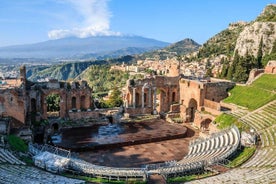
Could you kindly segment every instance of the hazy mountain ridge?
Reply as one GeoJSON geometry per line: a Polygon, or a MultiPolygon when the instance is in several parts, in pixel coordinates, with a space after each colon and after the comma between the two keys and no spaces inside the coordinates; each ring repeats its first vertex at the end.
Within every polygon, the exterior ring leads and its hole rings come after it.
{"type": "Polygon", "coordinates": [[[51,66],[44,66],[27,67],[27,78],[32,81],[37,81],[43,79],[47,79],[45,78],[52,79],[65,80],[72,79],[76,78],[78,76],[90,66],[93,65],[101,65],[116,64],[124,62],[124,63],[128,63],[132,62],[135,58],[136,57],[129,55],[125,56],[113,59],[105,60],[99,60],[93,61],[95,60],[81,61],[83,62],[77,61],[64,63],[51,65],[51,66]]]}
{"type": "Polygon", "coordinates": [[[179,55],[183,55],[191,53],[196,51],[200,48],[200,44],[189,38],[186,38],[186,39],[179,41],[161,49],[155,50],[150,52],[146,52],[140,55],[139,54],[139,59],[154,58],[158,58],[162,60],[164,60],[168,58],[172,58],[177,56],[179,55]]]}
{"type": "MultiPolygon", "coordinates": [[[[148,38],[137,36],[99,36],[95,37],[81,38],[71,37],[60,39],[47,41],[33,44],[19,45],[4,47],[0,47],[0,58],[54,58],[73,59],[77,59],[85,55],[90,54],[94,54],[98,56],[102,53],[114,52],[122,49],[131,48],[139,48],[144,49],[161,48],[166,46],[170,44],[168,43],[148,38]]],[[[141,53],[141,51],[137,49],[138,53],[141,53]]],[[[131,53],[133,55],[133,49],[131,53]]]]}
{"type": "MultiPolygon", "coordinates": [[[[48,67],[44,66],[40,68],[32,68],[28,71],[31,75],[26,76],[31,80],[36,81],[40,79],[47,78],[54,78],[60,80],[66,80],[75,78],[79,75],[91,65],[114,64],[123,63],[121,62],[128,63],[137,60],[141,59],[141,55],[144,57],[148,57],[143,54],[138,55],[133,54],[132,56],[126,53],[133,53],[140,52],[143,50],[149,50],[145,49],[133,47],[128,48],[122,49],[118,51],[110,52],[106,55],[98,56],[101,60],[90,60],[81,62],[76,60],[69,63],[58,64],[48,67]],[[113,59],[106,59],[110,57],[118,57],[113,59]]],[[[177,42],[166,47],[162,49],[162,51],[158,50],[146,53],[154,54],[152,55],[157,54],[161,52],[167,53],[173,52],[173,55],[180,55],[177,53],[189,53],[197,49],[200,45],[191,39],[184,39],[184,40],[177,42]]],[[[83,59],[88,58],[94,58],[97,56],[94,54],[83,55],[83,59]]],[[[164,57],[166,60],[167,56],[166,54],[166,58],[164,57]]],[[[149,48],[152,49],[154,48],[149,48]]]]}

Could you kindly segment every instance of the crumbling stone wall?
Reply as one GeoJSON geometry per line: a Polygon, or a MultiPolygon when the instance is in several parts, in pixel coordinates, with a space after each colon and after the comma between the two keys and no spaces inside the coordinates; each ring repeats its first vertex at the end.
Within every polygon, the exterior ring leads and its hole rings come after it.
{"type": "Polygon", "coordinates": [[[181,78],[179,82],[180,88],[180,114],[182,118],[183,118],[185,122],[194,122],[197,117],[196,112],[199,111],[204,110],[204,105],[208,108],[216,110],[216,111],[220,110],[220,106],[219,102],[228,96],[228,90],[234,87],[235,84],[231,82],[211,82],[205,81],[191,80],[187,78],[181,78]]]}
{"type": "MultiPolygon", "coordinates": [[[[41,88],[40,90],[40,94],[35,96],[39,98],[35,100],[38,102],[43,102],[38,107],[37,112],[40,112],[42,119],[47,119],[48,114],[47,113],[47,107],[46,98],[51,94],[56,94],[60,96],[60,101],[59,105],[60,109],[59,113],[59,117],[64,118],[69,117],[68,114],[69,111],[84,111],[92,108],[93,106],[91,94],[92,93],[92,89],[88,87],[87,83],[83,82],[82,83],[76,82],[71,83],[73,84],[65,83],[60,83],[56,82],[49,85],[48,85],[46,89],[41,88]],[[75,106],[74,108],[72,103],[74,100],[75,106]]],[[[35,91],[32,92],[35,93],[35,91]]]]}
{"type": "Polygon", "coordinates": [[[177,103],[179,100],[179,92],[178,77],[155,76],[147,78],[138,80],[129,80],[125,88],[124,95],[124,100],[125,112],[130,114],[149,113],[164,113],[169,111],[170,107],[173,103],[177,103]]]}
{"type": "Polygon", "coordinates": [[[1,107],[0,111],[0,115],[4,117],[9,116],[10,116],[16,119],[21,122],[25,123],[26,119],[26,114],[27,110],[25,107],[25,102],[24,97],[21,91],[20,90],[10,89],[2,89],[4,90],[0,90],[0,107],[1,107]]]}
{"type": "MultiPolygon", "coordinates": [[[[73,109],[72,104],[72,100],[74,97],[75,104],[75,108],[76,112],[86,111],[89,112],[93,109],[93,101],[91,96],[92,90],[88,85],[86,81],[77,81],[70,83],[64,82],[60,82],[56,80],[51,80],[47,83],[36,83],[27,81],[26,76],[26,69],[23,65],[20,69],[20,82],[13,86],[1,86],[0,91],[0,115],[4,117],[11,117],[24,124],[31,121],[38,121],[48,118],[47,111],[47,106],[46,99],[48,95],[53,94],[58,94],[61,98],[59,106],[60,108],[59,117],[64,118],[70,118],[68,112],[73,109]]],[[[85,113],[88,115],[94,116],[98,116],[97,113],[85,113]]],[[[79,117],[76,114],[75,117],[79,117]]]]}
{"type": "Polygon", "coordinates": [[[265,68],[265,73],[272,74],[276,74],[276,60],[271,60],[271,62],[270,60],[265,68]]]}
{"type": "Polygon", "coordinates": [[[204,86],[206,86],[205,91],[205,99],[211,100],[212,101],[219,102],[224,99],[228,96],[228,91],[234,87],[235,85],[235,83],[229,82],[209,82],[204,86]]]}

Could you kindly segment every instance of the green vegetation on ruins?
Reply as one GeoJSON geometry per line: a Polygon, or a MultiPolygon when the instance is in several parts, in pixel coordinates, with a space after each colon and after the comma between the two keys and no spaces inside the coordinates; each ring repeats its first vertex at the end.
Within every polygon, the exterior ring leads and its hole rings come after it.
{"type": "Polygon", "coordinates": [[[166,181],[169,183],[179,183],[195,180],[204,178],[214,175],[213,173],[209,172],[201,174],[196,174],[192,175],[182,176],[171,178],[170,178],[166,181]]]}
{"type": "Polygon", "coordinates": [[[230,91],[230,96],[223,101],[227,103],[231,103],[248,108],[250,110],[254,110],[270,102],[271,101],[276,99],[276,75],[268,74],[263,74],[263,75],[251,84],[252,85],[246,86],[236,86],[231,90],[230,91]]]}
{"type": "Polygon", "coordinates": [[[28,147],[26,143],[21,139],[18,137],[14,135],[9,135],[8,138],[8,142],[12,149],[12,150],[22,152],[26,152],[28,151],[28,147]]]}
{"type": "Polygon", "coordinates": [[[263,56],[261,61],[263,66],[266,66],[267,64],[270,60],[276,60],[276,39],[273,44],[272,50],[270,54],[267,54],[263,56]]]}
{"type": "Polygon", "coordinates": [[[219,129],[225,129],[231,127],[232,125],[236,125],[240,131],[243,130],[249,130],[249,127],[248,126],[244,124],[239,121],[238,120],[237,118],[229,114],[226,114],[224,113],[216,117],[216,119],[214,120],[218,126],[219,129]]]}
{"type": "Polygon", "coordinates": [[[238,150],[237,155],[233,160],[228,163],[230,164],[227,164],[227,167],[233,168],[238,166],[240,165],[249,159],[254,153],[256,149],[256,147],[244,147],[240,150],[238,150]]]}
{"type": "MultiPolygon", "coordinates": [[[[98,183],[115,184],[125,184],[126,182],[127,181],[119,180],[111,180],[100,178],[96,178],[85,176],[79,176],[68,174],[63,174],[63,176],[68,177],[74,178],[76,179],[80,179],[90,183],[98,183]]],[[[129,184],[146,184],[146,182],[144,181],[138,181],[129,179],[127,182],[129,184]]]]}

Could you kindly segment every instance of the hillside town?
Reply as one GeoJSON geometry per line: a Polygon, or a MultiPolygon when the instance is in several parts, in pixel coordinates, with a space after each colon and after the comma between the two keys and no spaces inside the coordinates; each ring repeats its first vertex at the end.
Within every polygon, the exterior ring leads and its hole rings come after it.
{"type": "MultiPolygon", "coordinates": [[[[9,64],[9,59],[0,65],[0,184],[37,183],[61,183],[76,184],[93,183],[174,184],[189,183],[255,183],[276,183],[276,23],[276,4],[268,4],[256,19],[249,22],[241,21],[230,23],[227,28],[216,34],[201,45],[189,38],[170,44],[137,36],[126,36],[122,35],[81,38],[70,37],[33,44],[3,48],[6,53],[16,51],[14,61],[20,52],[24,54],[47,55],[42,62],[21,62],[9,64]],[[110,52],[89,53],[91,48],[110,47],[110,43],[118,46],[131,43],[129,47],[110,52]],[[139,44],[149,45],[154,50],[132,47],[139,44]],[[64,43],[67,46],[61,49],[64,43]],[[49,58],[49,63],[44,63],[49,58]]],[[[56,36],[60,33],[68,34],[69,30],[56,30],[49,35],[56,36]]]]}

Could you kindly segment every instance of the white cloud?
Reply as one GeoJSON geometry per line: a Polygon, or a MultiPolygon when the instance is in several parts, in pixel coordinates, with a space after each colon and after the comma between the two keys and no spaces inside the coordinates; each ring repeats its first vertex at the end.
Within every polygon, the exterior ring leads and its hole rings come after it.
{"type": "Polygon", "coordinates": [[[52,30],[48,32],[48,37],[51,39],[57,39],[66,37],[70,36],[74,36],[78,37],[83,38],[91,36],[101,36],[118,35],[122,34],[119,32],[115,32],[110,30],[110,23],[111,13],[108,9],[107,2],[108,4],[108,0],[64,0],[66,3],[70,3],[76,11],[81,17],[81,22],[80,20],[79,25],[81,27],[77,27],[70,29],[60,29],[52,30]]]}

